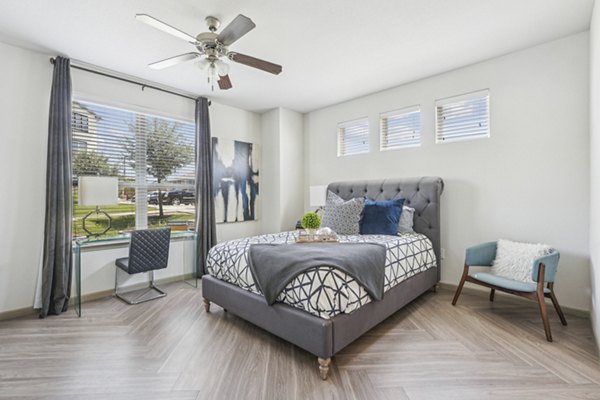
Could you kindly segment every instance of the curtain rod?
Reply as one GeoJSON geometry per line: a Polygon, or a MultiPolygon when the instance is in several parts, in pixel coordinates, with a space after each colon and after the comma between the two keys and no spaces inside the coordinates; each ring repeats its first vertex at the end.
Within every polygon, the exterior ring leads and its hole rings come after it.
{"type": "MultiPolygon", "coordinates": [[[[185,98],[190,99],[195,101],[197,98],[181,93],[162,88],[148,84],[114,75],[96,70],[84,67],[71,64],[70,67],[76,69],[95,74],[114,79],[141,86],[143,91],[145,88],[149,88],[185,98]]],[[[50,63],[54,65],[55,58],[50,57],[50,63]]],[[[211,100],[208,100],[208,105],[211,106],[211,100]]]]}

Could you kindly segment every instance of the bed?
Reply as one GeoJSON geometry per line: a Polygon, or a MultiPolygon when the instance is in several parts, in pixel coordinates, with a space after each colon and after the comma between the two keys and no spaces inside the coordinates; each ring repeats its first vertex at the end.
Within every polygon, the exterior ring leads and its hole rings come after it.
{"type": "Polygon", "coordinates": [[[247,266],[247,248],[254,243],[289,243],[295,240],[296,232],[285,232],[242,239],[220,243],[209,252],[207,263],[207,273],[202,279],[204,306],[208,313],[211,301],[234,314],[304,349],[317,357],[320,377],[327,378],[332,356],[420,295],[436,286],[440,279],[440,197],[444,186],[441,178],[435,177],[339,182],[331,183],[327,188],[346,200],[364,196],[377,200],[405,198],[405,204],[415,209],[414,222],[414,233],[405,233],[395,236],[366,235],[362,237],[340,236],[340,242],[377,242],[386,246],[386,273],[384,298],[380,301],[373,301],[353,279],[338,271],[331,271],[324,267],[304,273],[289,284],[278,298],[278,302],[269,307],[255,284],[247,266]],[[299,290],[307,281],[311,282],[311,291],[299,290]],[[316,277],[322,277],[326,274],[326,280],[321,279],[318,284],[312,284],[316,277]],[[319,292],[318,301],[310,297],[319,292]]]}

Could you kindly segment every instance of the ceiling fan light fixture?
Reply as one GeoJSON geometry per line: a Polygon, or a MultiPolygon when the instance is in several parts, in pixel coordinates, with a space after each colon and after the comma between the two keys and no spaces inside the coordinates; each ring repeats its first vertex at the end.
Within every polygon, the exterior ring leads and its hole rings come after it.
{"type": "Polygon", "coordinates": [[[216,69],[219,76],[223,76],[228,75],[230,67],[228,64],[223,61],[219,59],[218,58],[215,62],[216,69]]]}
{"type": "Polygon", "coordinates": [[[209,68],[210,64],[211,64],[209,60],[205,58],[201,58],[198,62],[197,64],[199,68],[203,71],[205,71],[209,68]]]}

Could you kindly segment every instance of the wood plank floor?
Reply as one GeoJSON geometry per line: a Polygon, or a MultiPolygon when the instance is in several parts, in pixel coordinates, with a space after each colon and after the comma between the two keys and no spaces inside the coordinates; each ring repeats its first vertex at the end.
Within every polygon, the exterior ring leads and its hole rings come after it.
{"type": "Polygon", "coordinates": [[[600,399],[600,369],[589,320],[567,314],[569,327],[562,327],[556,315],[551,313],[551,324],[555,343],[546,343],[536,304],[497,296],[496,302],[490,303],[485,294],[463,294],[456,308],[450,305],[452,293],[447,290],[426,294],[390,318],[336,356],[328,381],[320,381],[315,357],[214,306],[210,314],[203,311],[200,290],[181,283],[164,286],[170,294],[164,299],[135,306],[128,306],[112,298],[86,303],[83,318],[77,319],[73,311],[43,320],[32,317],[0,322],[0,399],[117,399],[190,399],[462,399],[600,399]]]}

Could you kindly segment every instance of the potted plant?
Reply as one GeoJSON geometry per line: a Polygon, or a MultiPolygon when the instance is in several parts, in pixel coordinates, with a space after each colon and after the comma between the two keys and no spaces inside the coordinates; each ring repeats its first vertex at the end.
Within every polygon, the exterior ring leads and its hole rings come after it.
{"type": "Polygon", "coordinates": [[[313,238],[316,232],[316,231],[321,225],[321,218],[317,213],[313,212],[309,212],[304,214],[301,220],[301,225],[307,232],[313,238]]]}

